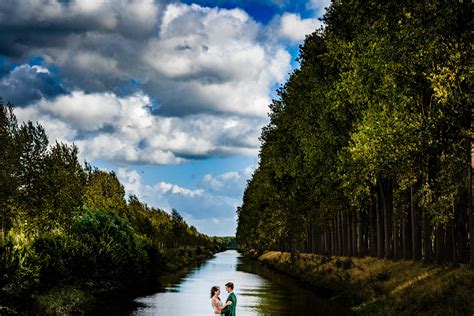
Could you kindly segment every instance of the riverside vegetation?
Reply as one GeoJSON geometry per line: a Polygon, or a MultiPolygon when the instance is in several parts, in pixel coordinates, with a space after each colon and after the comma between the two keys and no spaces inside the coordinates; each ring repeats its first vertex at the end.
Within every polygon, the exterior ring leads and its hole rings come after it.
{"type": "MultiPolygon", "coordinates": [[[[390,274],[392,285],[404,287],[400,301],[391,311],[399,313],[416,310],[414,295],[423,295],[418,289],[425,289],[433,302],[437,300],[451,304],[445,311],[472,314],[473,269],[466,265],[474,266],[474,220],[472,175],[473,165],[472,49],[471,41],[473,1],[380,1],[343,0],[332,2],[323,18],[325,26],[307,37],[299,53],[300,68],[294,71],[278,92],[278,97],[270,106],[270,123],[262,131],[261,139],[260,162],[244,193],[243,204],[238,210],[237,242],[243,252],[261,255],[264,251],[273,250],[291,253],[298,258],[298,252],[314,253],[333,260],[361,263],[363,269],[386,262],[392,271],[397,271],[397,265],[406,267],[411,281],[396,273],[390,274]],[[426,275],[443,293],[413,280],[426,275]],[[442,273],[444,264],[458,271],[442,273]],[[454,296],[464,291],[467,295],[454,296]],[[451,296],[443,301],[443,295],[451,296]]],[[[361,294],[366,303],[375,300],[367,312],[378,303],[380,308],[389,301],[374,292],[369,278],[358,278],[351,270],[341,276],[345,281],[336,284],[356,285],[350,293],[356,297],[361,294]]],[[[323,269],[327,275],[340,270],[312,264],[300,259],[299,263],[314,270],[323,269]]],[[[426,306],[418,306],[427,312],[435,305],[425,300],[426,306]]],[[[320,274],[302,273],[300,277],[309,279],[320,274]]],[[[298,266],[287,267],[281,266],[282,270],[300,271],[298,266]]]]}
{"type": "Polygon", "coordinates": [[[62,314],[73,312],[84,312],[97,295],[119,289],[130,288],[149,282],[156,283],[159,276],[166,272],[171,272],[196,263],[223,249],[232,242],[232,238],[209,237],[198,232],[195,227],[188,225],[175,209],[170,215],[165,211],[149,207],[132,194],[126,201],[124,188],[114,173],[92,168],[89,164],[81,165],[78,160],[78,148],[60,143],[48,146],[48,139],[42,126],[28,122],[18,125],[11,105],[6,106],[0,102],[0,314],[13,314],[33,309],[35,313],[62,314]]]}
{"type": "Polygon", "coordinates": [[[362,258],[338,256],[327,256],[307,253],[303,254],[294,254],[275,251],[268,251],[258,257],[259,261],[269,267],[297,279],[318,289],[332,300],[342,305],[352,307],[354,312],[364,315],[471,315],[474,308],[474,294],[472,290],[474,283],[474,272],[467,266],[437,265],[407,260],[386,260],[367,256],[362,258]]]}

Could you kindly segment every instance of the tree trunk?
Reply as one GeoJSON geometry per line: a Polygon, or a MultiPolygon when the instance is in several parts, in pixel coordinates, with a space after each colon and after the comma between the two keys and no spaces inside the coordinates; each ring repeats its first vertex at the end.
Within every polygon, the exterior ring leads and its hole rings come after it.
{"type": "Polygon", "coordinates": [[[345,218],[346,218],[345,224],[346,234],[346,239],[347,251],[346,255],[348,256],[352,256],[352,251],[353,251],[352,247],[352,243],[351,224],[351,216],[352,218],[350,211],[346,214],[345,218]]]}
{"type": "Polygon", "coordinates": [[[415,202],[414,195],[415,194],[414,190],[414,185],[412,185],[410,189],[410,204],[411,216],[412,238],[412,259],[414,260],[418,260],[421,258],[420,235],[417,206],[415,202]]]}
{"type": "Polygon", "coordinates": [[[408,227],[405,214],[403,214],[403,216],[401,220],[401,227],[402,247],[402,257],[403,259],[407,259],[408,257],[408,252],[407,248],[408,246],[407,233],[408,227]]]}
{"type": "Polygon", "coordinates": [[[323,250],[322,254],[327,255],[328,253],[328,233],[326,230],[323,234],[323,247],[322,252],[323,250]]]}
{"type": "Polygon", "coordinates": [[[370,223],[369,222],[370,230],[370,242],[369,246],[370,250],[370,256],[375,257],[377,256],[377,244],[376,237],[377,229],[376,208],[375,201],[372,201],[372,202],[369,209],[369,213],[370,223]]]}
{"type": "Polygon", "coordinates": [[[392,217],[393,209],[392,191],[394,189],[392,188],[391,180],[383,179],[379,176],[381,188],[381,193],[383,203],[384,219],[385,246],[385,258],[389,259],[393,258],[392,233],[393,229],[392,217]]]}
{"type": "Polygon", "coordinates": [[[377,258],[382,258],[384,253],[383,248],[383,235],[382,231],[383,227],[383,220],[380,193],[380,188],[377,188],[376,199],[376,206],[375,210],[376,214],[377,236],[377,258]]]}
{"type": "Polygon", "coordinates": [[[344,247],[342,241],[342,214],[343,213],[339,212],[337,214],[337,254],[338,256],[342,256],[344,253],[344,247]]]}
{"type": "Polygon", "coordinates": [[[398,258],[399,260],[399,239],[400,227],[398,219],[396,219],[393,224],[393,258],[397,260],[398,258]]]}
{"type": "Polygon", "coordinates": [[[424,261],[427,262],[431,262],[432,258],[432,250],[431,229],[431,225],[429,217],[426,210],[423,210],[422,215],[423,237],[423,251],[424,261]]]}
{"type": "Polygon", "coordinates": [[[352,256],[357,256],[358,254],[357,244],[358,239],[357,234],[357,212],[353,212],[351,216],[351,222],[352,240],[352,256]]]}
{"type": "MultiPolygon", "coordinates": [[[[469,220],[469,231],[470,253],[470,258],[469,262],[471,267],[474,267],[474,204],[473,206],[474,188],[472,182],[474,166],[474,141],[470,138],[470,165],[468,169],[468,178],[469,186],[468,184],[469,194],[469,204],[468,208],[469,220]]],[[[471,136],[474,137],[474,132],[473,109],[471,109],[471,136]]]]}
{"type": "Polygon", "coordinates": [[[369,250],[369,242],[370,230],[369,232],[370,226],[368,217],[368,214],[367,214],[364,221],[364,256],[370,255],[369,250]]]}
{"type": "Polygon", "coordinates": [[[457,263],[456,244],[456,240],[454,228],[454,220],[452,220],[451,222],[450,220],[449,229],[448,227],[450,234],[450,241],[449,239],[450,246],[448,249],[448,250],[450,253],[450,260],[455,266],[458,262],[457,263]]]}
{"type": "Polygon", "coordinates": [[[358,220],[357,225],[358,223],[358,230],[357,228],[358,238],[358,256],[361,257],[365,256],[364,237],[365,234],[364,233],[365,231],[363,223],[363,219],[365,219],[365,217],[363,217],[361,213],[359,213],[358,220]]]}
{"type": "Polygon", "coordinates": [[[335,254],[335,246],[336,242],[334,240],[334,219],[332,219],[331,222],[330,233],[331,231],[331,244],[330,251],[329,255],[332,256],[335,254]]]}
{"type": "Polygon", "coordinates": [[[441,228],[438,226],[435,230],[435,238],[434,243],[435,247],[434,251],[435,255],[435,260],[437,264],[440,264],[441,262],[441,228]]]}

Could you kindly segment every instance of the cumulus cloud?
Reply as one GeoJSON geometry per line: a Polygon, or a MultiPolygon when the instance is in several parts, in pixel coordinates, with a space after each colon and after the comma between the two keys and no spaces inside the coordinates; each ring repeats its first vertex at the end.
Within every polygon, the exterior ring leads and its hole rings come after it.
{"type": "MultiPolygon", "coordinates": [[[[78,34],[92,31],[97,32],[115,32],[127,37],[141,37],[153,32],[157,24],[161,7],[166,6],[166,1],[142,0],[123,0],[119,1],[97,0],[92,1],[74,0],[70,1],[52,0],[22,0],[18,1],[6,0],[0,2],[0,24],[2,28],[2,35],[11,40],[9,47],[1,47],[11,53],[20,52],[26,53],[31,46],[23,46],[32,44],[41,48],[40,40],[45,37],[58,40],[66,34],[78,34]],[[14,32],[22,32],[25,36],[18,41],[14,32]],[[12,32],[10,37],[4,35],[8,32],[12,32]],[[40,35],[36,40],[33,35],[40,35]]],[[[48,44],[58,45],[59,41],[48,44]]]]}
{"type": "Polygon", "coordinates": [[[220,191],[236,182],[241,179],[241,175],[237,172],[233,171],[232,172],[228,172],[217,176],[214,176],[210,174],[206,174],[203,178],[203,183],[206,184],[215,191],[220,191]]]}
{"type": "Polygon", "coordinates": [[[239,8],[231,10],[149,0],[95,1],[24,0],[0,2],[0,54],[18,62],[25,62],[36,56],[41,56],[44,62],[41,66],[21,65],[0,78],[0,87],[4,98],[24,107],[20,115],[22,119],[39,120],[46,128],[51,138],[75,142],[87,160],[98,158],[119,162],[166,164],[183,162],[188,159],[240,154],[254,155],[258,152],[260,130],[267,122],[268,105],[271,101],[270,95],[278,82],[283,82],[290,69],[290,56],[283,45],[262,35],[268,30],[239,8]]]}
{"type": "Polygon", "coordinates": [[[302,19],[299,14],[291,13],[284,13],[279,19],[279,26],[278,30],[281,37],[288,39],[295,42],[304,40],[306,35],[309,35],[322,25],[322,22],[315,18],[302,19]]]}
{"type": "Polygon", "coordinates": [[[31,66],[26,64],[17,66],[12,70],[0,79],[0,91],[4,100],[10,101],[16,105],[23,106],[27,105],[43,97],[48,98],[56,96],[65,92],[64,90],[58,82],[56,77],[46,68],[38,65],[31,66]]]}
{"type": "Polygon", "coordinates": [[[267,106],[270,102],[269,93],[274,82],[282,81],[287,72],[290,59],[289,54],[280,46],[269,47],[258,42],[257,37],[262,27],[247,15],[244,11],[237,9],[229,10],[201,7],[197,5],[170,4],[165,11],[159,38],[152,39],[148,44],[143,56],[144,61],[152,70],[147,87],[152,91],[159,91],[159,101],[162,106],[160,112],[172,115],[181,115],[185,113],[210,112],[231,113],[244,115],[265,116],[267,112],[267,106]],[[182,93],[176,94],[176,88],[182,93]]]}
{"type": "Polygon", "coordinates": [[[243,170],[226,172],[218,175],[208,174],[205,175],[202,180],[202,184],[207,191],[224,194],[228,196],[239,197],[241,196],[246,184],[246,182],[251,176],[254,170],[253,166],[248,166],[243,170]]]}
{"type": "Polygon", "coordinates": [[[181,116],[198,113],[230,113],[265,117],[270,100],[269,95],[275,83],[283,81],[289,70],[290,54],[280,45],[269,45],[260,41],[259,34],[265,30],[263,26],[255,21],[244,11],[202,7],[198,5],[170,4],[148,0],[106,1],[81,1],[32,0],[20,1],[15,6],[11,1],[1,2],[0,7],[0,53],[19,60],[39,55],[43,57],[47,65],[60,67],[64,86],[70,90],[84,90],[88,92],[98,92],[111,91],[120,94],[121,88],[133,80],[139,82],[143,91],[159,103],[159,113],[171,116],[181,116]]]}
{"type": "Polygon", "coordinates": [[[42,99],[28,107],[16,109],[19,120],[33,120],[42,124],[51,138],[75,144],[79,147],[81,155],[89,161],[99,158],[114,162],[163,164],[180,163],[190,159],[211,156],[244,155],[256,155],[259,147],[258,137],[262,123],[261,118],[224,115],[194,114],[183,117],[170,117],[153,114],[149,97],[140,91],[124,98],[109,92],[88,94],[81,91],[74,91],[67,95],[61,95],[51,100],[42,99]]]}
{"type": "Polygon", "coordinates": [[[193,190],[181,187],[175,184],[173,184],[165,182],[161,182],[156,185],[156,187],[164,193],[168,193],[180,195],[188,197],[193,197],[202,196],[202,195],[204,191],[201,189],[193,190]]]}

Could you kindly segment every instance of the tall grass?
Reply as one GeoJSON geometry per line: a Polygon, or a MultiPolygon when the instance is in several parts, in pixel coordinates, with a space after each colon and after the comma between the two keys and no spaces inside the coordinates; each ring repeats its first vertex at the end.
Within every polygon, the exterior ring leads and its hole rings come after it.
{"type": "Polygon", "coordinates": [[[276,269],[286,273],[312,285],[330,290],[333,294],[333,298],[346,305],[350,305],[356,313],[368,315],[469,315],[474,314],[474,270],[466,266],[447,266],[429,265],[408,260],[395,261],[372,258],[329,257],[311,254],[302,254],[295,256],[288,253],[274,252],[267,252],[259,257],[260,261],[276,269]]]}

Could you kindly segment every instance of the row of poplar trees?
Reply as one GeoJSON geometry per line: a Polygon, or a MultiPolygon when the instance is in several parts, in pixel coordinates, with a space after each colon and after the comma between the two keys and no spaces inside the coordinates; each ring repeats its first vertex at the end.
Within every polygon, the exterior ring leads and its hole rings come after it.
{"type": "Polygon", "coordinates": [[[392,1],[333,0],[323,19],[325,26],[307,37],[299,52],[300,68],[294,71],[278,92],[278,97],[270,106],[270,123],[263,129],[261,137],[260,163],[245,191],[242,205],[238,210],[237,242],[243,251],[272,249],[313,252],[327,255],[366,256],[444,262],[474,262],[474,218],[472,205],[473,133],[472,92],[472,1],[392,1]]]}

